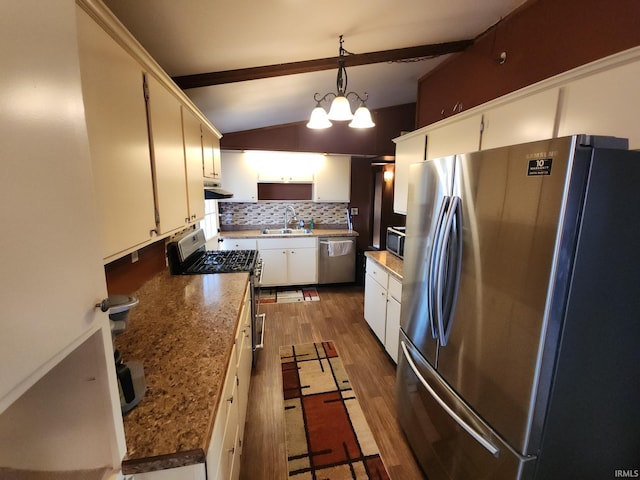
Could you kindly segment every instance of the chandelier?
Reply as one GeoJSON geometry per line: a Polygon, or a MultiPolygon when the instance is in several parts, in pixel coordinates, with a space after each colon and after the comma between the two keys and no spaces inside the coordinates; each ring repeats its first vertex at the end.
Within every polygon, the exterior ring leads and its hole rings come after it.
{"type": "Polygon", "coordinates": [[[368,94],[364,92],[364,98],[354,92],[346,92],[347,88],[347,74],[345,66],[345,54],[352,54],[343,48],[343,36],[339,35],[339,46],[338,69],[336,85],[338,93],[330,92],[321,97],[319,93],[314,93],[314,98],[316,105],[311,114],[307,127],[313,129],[324,129],[332,126],[331,120],[336,121],[347,121],[351,120],[348,127],[357,128],[370,128],[375,126],[365,102],[368,98],[368,94]],[[351,110],[350,97],[359,102],[359,105],[354,114],[351,110]],[[327,101],[333,97],[328,114],[321,104],[327,101]]]}

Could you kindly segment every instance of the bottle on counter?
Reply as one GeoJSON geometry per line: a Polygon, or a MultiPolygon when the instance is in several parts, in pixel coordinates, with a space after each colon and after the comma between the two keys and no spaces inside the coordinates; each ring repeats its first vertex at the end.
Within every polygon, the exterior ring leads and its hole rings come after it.
{"type": "Polygon", "coordinates": [[[312,218],[310,221],[310,228],[312,231],[315,227],[314,219],[312,218]]]}

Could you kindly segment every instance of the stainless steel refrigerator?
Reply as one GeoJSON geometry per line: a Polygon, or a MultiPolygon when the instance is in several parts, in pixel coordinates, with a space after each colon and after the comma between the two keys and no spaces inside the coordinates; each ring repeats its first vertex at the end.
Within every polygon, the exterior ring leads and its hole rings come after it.
{"type": "Polygon", "coordinates": [[[638,475],[640,468],[640,152],[627,151],[627,140],[580,135],[425,161],[410,165],[401,322],[400,352],[396,388],[399,420],[419,462],[430,480],[573,479],[599,479],[638,475]]]}

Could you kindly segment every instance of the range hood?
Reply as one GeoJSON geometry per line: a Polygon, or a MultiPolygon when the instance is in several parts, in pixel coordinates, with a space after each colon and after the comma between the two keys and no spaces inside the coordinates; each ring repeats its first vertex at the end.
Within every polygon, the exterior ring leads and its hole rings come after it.
{"type": "Polygon", "coordinates": [[[233,197],[233,194],[221,188],[221,183],[218,181],[213,181],[205,178],[204,183],[204,193],[205,199],[224,199],[233,197]]]}

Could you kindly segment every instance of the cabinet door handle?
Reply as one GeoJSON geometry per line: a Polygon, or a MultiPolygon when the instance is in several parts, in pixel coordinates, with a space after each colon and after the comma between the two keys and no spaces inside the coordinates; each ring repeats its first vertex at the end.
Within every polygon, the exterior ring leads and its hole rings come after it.
{"type": "Polygon", "coordinates": [[[233,395],[231,396],[228,398],[227,399],[227,403],[228,401],[231,405],[232,404],[234,399],[233,395]]]}

